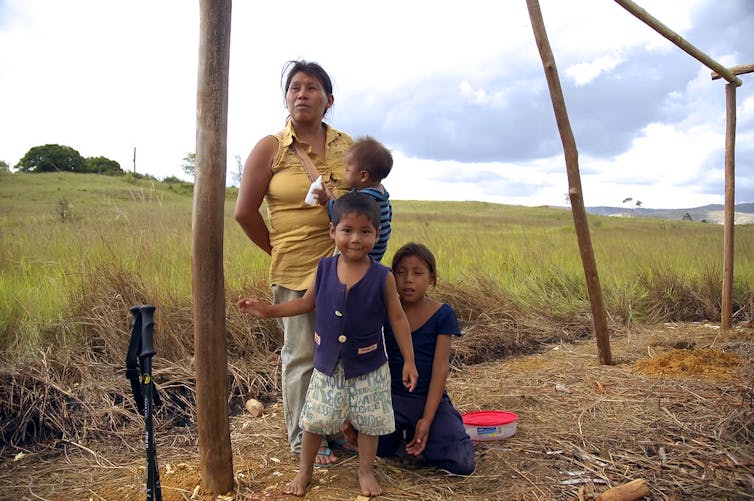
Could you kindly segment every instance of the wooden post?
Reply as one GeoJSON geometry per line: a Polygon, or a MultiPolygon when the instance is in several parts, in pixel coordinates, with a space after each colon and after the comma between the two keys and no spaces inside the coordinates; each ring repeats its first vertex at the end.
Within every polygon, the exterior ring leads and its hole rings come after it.
{"type": "Polygon", "coordinates": [[[200,40],[197,101],[196,163],[193,208],[191,254],[197,413],[201,479],[204,488],[215,494],[223,494],[232,490],[234,484],[228,415],[228,395],[223,258],[224,207],[227,152],[227,123],[231,9],[231,0],[200,0],[200,40]]]}
{"type": "Polygon", "coordinates": [[[527,5],[537,45],[541,56],[555,114],[557,124],[564,150],[569,187],[569,197],[591,306],[600,362],[604,365],[611,365],[612,361],[606,315],[602,299],[601,289],[584,204],[578,162],[578,153],[569,121],[555,62],[548,40],[538,0],[527,0],[527,5]]]}
{"type": "Polygon", "coordinates": [[[725,330],[731,329],[732,317],[732,305],[734,254],[734,225],[735,203],[735,144],[736,122],[736,88],[735,84],[727,83],[726,88],[726,130],[725,153],[725,196],[724,219],[724,253],[721,328],[725,330]]]}
{"type": "MultiPolygon", "coordinates": [[[[721,327],[725,330],[730,329],[732,325],[732,304],[734,256],[735,192],[735,142],[736,120],[736,95],[735,88],[729,83],[726,87],[726,134],[725,157],[725,201],[724,224],[724,256],[722,302],[721,313],[721,327]]],[[[745,74],[754,72],[754,64],[750,64],[732,67],[727,69],[733,75],[745,74]]],[[[711,75],[712,81],[721,78],[720,74],[713,71],[711,75]]]]}

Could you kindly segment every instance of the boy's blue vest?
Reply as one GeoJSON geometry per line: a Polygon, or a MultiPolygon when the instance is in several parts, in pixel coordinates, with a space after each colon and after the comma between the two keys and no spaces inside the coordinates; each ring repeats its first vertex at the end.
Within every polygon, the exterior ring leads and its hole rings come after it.
{"type": "Polygon", "coordinates": [[[321,259],[318,264],[315,289],[316,295],[315,306],[316,316],[314,368],[327,375],[332,375],[339,359],[341,360],[346,378],[352,378],[374,371],[387,362],[383,336],[383,323],[386,315],[385,286],[388,268],[373,261],[370,268],[361,280],[352,286],[346,295],[346,286],[337,279],[337,263],[339,255],[321,259]]]}

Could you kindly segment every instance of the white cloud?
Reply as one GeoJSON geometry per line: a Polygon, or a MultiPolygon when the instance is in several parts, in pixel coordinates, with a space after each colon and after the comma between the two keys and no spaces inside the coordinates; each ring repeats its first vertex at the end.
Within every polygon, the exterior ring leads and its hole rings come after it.
{"type": "Polygon", "coordinates": [[[577,86],[582,86],[590,82],[604,72],[612,70],[620,64],[624,59],[618,56],[606,55],[587,63],[579,63],[566,68],[565,74],[574,80],[577,86]]]}
{"type": "MultiPolygon", "coordinates": [[[[259,138],[282,127],[286,115],[279,80],[284,61],[301,57],[320,62],[333,76],[336,100],[332,120],[385,140],[397,152],[396,169],[386,183],[396,199],[476,199],[528,205],[562,205],[567,186],[564,163],[545,80],[524,2],[409,2],[390,0],[370,5],[337,0],[320,9],[299,0],[289,1],[282,15],[278,5],[242,1],[233,4],[228,119],[228,166],[233,170],[235,154],[245,158],[259,138]],[[434,152],[447,161],[423,159],[418,151],[434,152]]],[[[130,171],[135,147],[137,170],[159,176],[182,175],[180,165],[185,154],[195,150],[196,92],[199,33],[198,4],[181,0],[119,2],[34,0],[0,1],[0,159],[14,165],[30,147],[51,142],[72,146],[85,156],[106,156],[130,171]]],[[[724,135],[724,84],[710,79],[708,70],[613,2],[541,0],[541,8],[556,62],[561,67],[572,127],[589,135],[578,137],[586,202],[609,205],[628,196],[643,200],[645,207],[690,206],[723,201],[717,171],[724,135]]],[[[711,0],[644,0],[642,7],[693,44],[707,21],[723,25],[727,20],[708,19],[720,9],[706,9],[708,18],[696,19],[694,14],[715,3],[711,0]]],[[[738,91],[738,137],[743,160],[738,166],[744,188],[754,201],[750,150],[742,146],[752,138],[754,103],[747,75],[738,91]]],[[[754,53],[748,47],[730,46],[715,31],[715,51],[726,65],[747,64],[754,53]]]]}

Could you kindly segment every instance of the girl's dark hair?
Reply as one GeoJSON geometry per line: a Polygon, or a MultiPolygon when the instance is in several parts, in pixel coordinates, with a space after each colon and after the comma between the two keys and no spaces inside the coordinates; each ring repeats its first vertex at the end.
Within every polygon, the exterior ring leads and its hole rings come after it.
{"type": "Polygon", "coordinates": [[[284,82],[283,87],[283,94],[286,95],[292,79],[297,73],[302,72],[310,77],[315,78],[319,81],[328,97],[333,96],[333,88],[331,79],[327,73],[318,63],[301,60],[292,60],[285,63],[281,75],[281,82],[284,82]]]}
{"type": "Polygon", "coordinates": [[[392,270],[394,271],[400,263],[401,260],[407,257],[414,256],[425,262],[431,275],[431,283],[433,287],[436,286],[436,281],[437,275],[435,258],[431,251],[424,245],[420,243],[409,242],[398,249],[393,257],[392,264],[392,270]]]}

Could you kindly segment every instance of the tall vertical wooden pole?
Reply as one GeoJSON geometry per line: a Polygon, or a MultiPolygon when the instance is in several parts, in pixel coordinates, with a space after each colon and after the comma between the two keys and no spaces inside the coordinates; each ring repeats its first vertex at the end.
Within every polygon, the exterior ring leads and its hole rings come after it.
{"type": "Polygon", "coordinates": [[[726,93],[726,130],[725,153],[725,198],[724,221],[724,253],[721,328],[726,330],[731,328],[732,316],[733,273],[734,265],[734,226],[735,204],[735,143],[736,121],[736,84],[729,83],[725,85],[726,93]]]}
{"type": "Polygon", "coordinates": [[[233,490],[233,474],[228,415],[228,400],[223,253],[224,210],[227,152],[227,123],[231,9],[231,0],[200,0],[200,40],[197,101],[196,161],[193,207],[191,252],[197,415],[199,441],[201,480],[204,488],[215,494],[222,494],[233,490]]]}
{"type": "Polygon", "coordinates": [[[601,290],[584,204],[578,162],[578,153],[569,121],[555,62],[548,40],[538,0],[526,0],[535,37],[543,64],[558,127],[564,149],[569,189],[569,196],[591,307],[600,363],[604,365],[612,365],[612,360],[606,314],[603,304],[601,290]]]}

